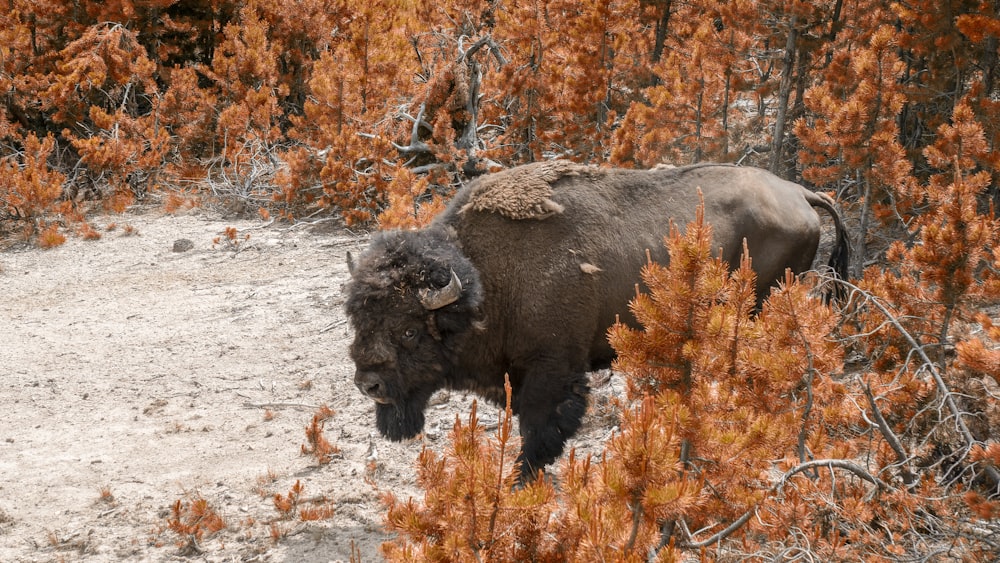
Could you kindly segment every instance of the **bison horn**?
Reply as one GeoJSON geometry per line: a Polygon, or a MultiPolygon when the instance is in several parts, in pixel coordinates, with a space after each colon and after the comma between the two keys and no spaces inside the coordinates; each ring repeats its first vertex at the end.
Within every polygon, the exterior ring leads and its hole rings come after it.
{"type": "Polygon", "coordinates": [[[462,292],[463,287],[461,281],[455,272],[452,270],[450,283],[445,287],[437,290],[423,289],[419,291],[420,301],[423,306],[429,310],[436,310],[446,306],[458,300],[462,292]]]}

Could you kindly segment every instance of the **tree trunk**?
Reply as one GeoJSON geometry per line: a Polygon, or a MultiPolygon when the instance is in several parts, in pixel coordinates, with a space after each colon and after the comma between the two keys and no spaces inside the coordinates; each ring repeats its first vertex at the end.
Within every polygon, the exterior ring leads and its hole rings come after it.
{"type": "Polygon", "coordinates": [[[789,24],[789,28],[784,57],[782,75],[779,90],[777,112],[772,143],[772,158],[770,166],[771,172],[782,176],[783,140],[786,120],[788,112],[788,105],[793,82],[792,77],[795,65],[797,34],[797,14],[792,14],[789,24]]]}
{"type": "Polygon", "coordinates": [[[663,11],[656,25],[654,43],[654,48],[651,57],[651,62],[655,63],[659,62],[662,58],[671,12],[672,0],[666,0],[663,5],[663,11]]]}
{"type": "Polygon", "coordinates": [[[863,274],[865,261],[867,234],[869,228],[871,209],[871,200],[872,192],[870,180],[859,175],[863,186],[862,203],[860,214],[860,219],[859,232],[852,246],[851,258],[849,266],[849,278],[859,279],[863,274]]]}

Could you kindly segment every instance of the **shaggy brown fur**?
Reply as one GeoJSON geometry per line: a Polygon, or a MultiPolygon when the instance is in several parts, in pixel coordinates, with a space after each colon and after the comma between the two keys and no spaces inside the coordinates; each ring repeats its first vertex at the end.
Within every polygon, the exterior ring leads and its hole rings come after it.
{"type": "Polygon", "coordinates": [[[460,211],[465,212],[469,210],[496,213],[511,219],[532,219],[541,220],[564,211],[563,206],[551,199],[553,192],[552,185],[560,179],[569,176],[577,176],[591,168],[564,160],[556,160],[525,165],[481,177],[475,185],[467,203],[460,211]]]}
{"type": "Polygon", "coordinates": [[[758,305],[785,275],[786,267],[797,273],[810,268],[820,239],[819,207],[834,216],[838,242],[829,264],[843,276],[848,258],[846,231],[832,200],[762,170],[709,164],[644,171],[585,167],[562,160],[526,166],[478,178],[457,193],[447,209],[423,230],[381,232],[353,267],[345,305],[356,337],[350,351],[356,365],[355,383],[362,394],[375,401],[376,427],[390,440],[408,439],[422,432],[427,401],[438,388],[466,390],[503,405],[505,379],[512,385],[511,408],[519,416],[522,442],[518,468],[525,479],[561,456],[566,442],[579,428],[587,408],[587,370],[609,366],[615,354],[607,339],[607,329],[618,320],[638,326],[629,308],[648,258],[664,264],[670,260],[663,242],[672,222],[681,228],[695,218],[697,206],[703,201],[705,219],[712,225],[713,245],[729,266],[737,266],[746,241],[758,279],[758,305]],[[429,306],[421,296],[447,288],[455,277],[461,281],[461,292],[454,302],[429,306]]]}

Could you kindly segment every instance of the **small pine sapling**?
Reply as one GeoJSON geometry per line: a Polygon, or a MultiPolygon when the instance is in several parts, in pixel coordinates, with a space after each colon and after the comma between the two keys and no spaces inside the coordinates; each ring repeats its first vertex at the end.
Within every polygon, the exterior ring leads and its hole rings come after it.
{"type": "Polygon", "coordinates": [[[273,496],[270,490],[270,486],[277,481],[278,477],[276,473],[271,469],[270,468],[263,474],[259,475],[256,479],[256,483],[253,489],[254,492],[265,498],[273,496]]]}
{"type": "Polygon", "coordinates": [[[216,246],[222,246],[226,249],[237,253],[245,247],[245,243],[250,239],[250,233],[245,233],[241,236],[238,230],[235,227],[229,226],[224,229],[222,236],[213,238],[213,248],[216,246]]]}
{"type": "Polygon", "coordinates": [[[115,505],[117,501],[110,487],[111,486],[103,486],[99,491],[99,496],[97,502],[104,504],[111,505],[115,505]]]}
{"type": "Polygon", "coordinates": [[[393,180],[388,184],[386,194],[388,204],[384,210],[376,217],[381,229],[410,229],[423,227],[437,214],[445,208],[445,200],[438,194],[424,196],[429,190],[429,180],[427,176],[418,178],[408,168],[401,168],[395,172],[393,180]]]}
{"type": "Polygon", "coordinates": [[[85,240],[91,241],[100,239],[102,235],[99,231],[94,228],[89,222],[83,222],[78,226],[77,231],[78,235],[85,240]]]}
{"type": "MultiPolygon", "coordinates": [[[[333,517],[334,505],[332,501],[323,496],[309,498],[305,497],[305,487],[301,481],[296,480],[286,496],[278,493],[273,496],[274,507],[278,512],[278,521],[285,521],[297,520],[301,522],[314,522],[320,520],[327,520],[333,517]]],[[[282,531],[282,527],[277,525],[277,522],[271,522],[272,537],[276,531],[282,531]]]]}
{"type": "Polygon", "coordinates": [[[52,223],[42,229],[38,236],[38,245],[44,249],[50,249],[61,245],[66,242],[66,237],[60,232],[58,224],[52,223]]]}
{"type": "Polygon", "coordinates": [[[594,465],[589,457],[579,460],[572,451],[560,469],[559,480],[560,509],[556,514],[550,532],[558,538],[558,552],[565,561],[646,561],[650,553],[657,553],[657,560],[671,560],[677,557],[675,549],[661,544],[661,529],[665,522],[679,521],[703,505],[702,482],[698,476],[685,472],[681,460],[680,411],[678,407],[660,404],[657,398],[648,395],[636,405],[623,412],[619,430],[608,440],[600,464],[594,465]]]}
{"type": "Polygon", "coordinates": [[[339,454],[340,450],[326,439],[324,435],[325,422],[333,416],[334,411],[324,404],[318,409],[305,429],[308,445],[304,444],[301,446],[301,450],[304,455],[312,455],[320,465],[324,465],[330,462],[333,455],[339,454]]]}
{"type": "Polygon", "coordinates": [[[497,436],[487,439],[477,414],[477,403],[474,402],[466,425],[457,417],[450,435],[450,446],[441,456],[425,448],[418,457],[418,483],[425,492],[422,502],[411,499],[403,502],[391,492],[383,493],[382,502],[386,509],[385,524],[388,529],[398,534],[397,538],[381,545],[386,561],[424,561],[489,560],[496,561],[551,560],[559,545],[545,531],[554,509],[555,492],[551,483],[543,477],[516,489],[517,475],[510,472],[516,450],[512,444],[512,413],[510,409],[510,385],[506,383],[507,403],[497,436]]]}
{"type": "Polygon", "coordinates": [[[274,505],[279,514],[279,518],[283,520],[292,519],[295,515],[299,500],[304,489],[300,481],[297,480],[286,496],[279,493],[274,495],[273,500],[274,505]]]}
{"type": "Polygon", "coordinates": [[[66,180],[65,175],[50,168],[47,162],[55,149],[55,139],[50,135],[41,140],[33,134],[29,134],[22,140],[23,148],[18,158],[0,158],[0,214],[24,220],[28,223],[29,235],[36,229],[35,221],[43,217],[53,209],[62,193],[62,187],[66,180]]]}
{"type": "Polygon", "coordinates": [[[208,501],[199,495],[197,495],[189,501],[178,499],[171,507],[170,514],[167,518],[167,528],[179,536],[177,544],[183,554],[198,554],[202,552],[201,543],[204,538],[219,532],[227,527],[225,521],[208,501]]]}

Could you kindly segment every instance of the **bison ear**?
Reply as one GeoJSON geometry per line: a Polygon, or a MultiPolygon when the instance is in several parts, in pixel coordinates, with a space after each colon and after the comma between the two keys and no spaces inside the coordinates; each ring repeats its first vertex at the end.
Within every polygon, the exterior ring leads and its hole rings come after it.
{"type": "Polygon", "coordinates": [[[420,303],[428,310],[436,310],[455,302],[460,298],[463,289],[461,280],[455,272],[451,269],[451,279],[446,287],[439,289],[421,289],[419,292],[420,303]]]}

